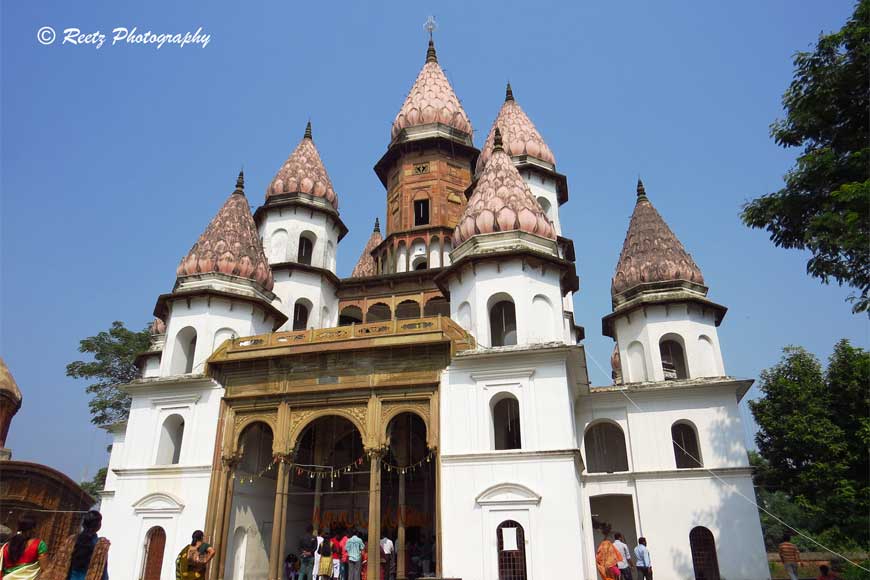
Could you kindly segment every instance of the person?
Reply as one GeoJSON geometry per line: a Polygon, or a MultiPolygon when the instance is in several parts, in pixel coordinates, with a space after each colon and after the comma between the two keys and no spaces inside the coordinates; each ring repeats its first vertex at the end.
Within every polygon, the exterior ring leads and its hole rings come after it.
{"type": "Polygon", "coordinates": [[[289,553],[285,559],[284,568],[285,580],[297,580],[299,573],[299,558],[295,554],[289,553]]]}
{"type": "Polygon", "coordinates": [[[98,537],[97,532],[101,529],[102,515],[97,510],[91,510],[83,516],[81,532],[68,537],[60,544],[47,573],[40,580],[91,580],[95,579],[108,580],[107,561],[110,542],[105,538],[98,537]]]}
{"type": "Polygon", "coordinates": [[[630,566],[631,562],[631,556],[629,548],[624,540],[624,536],[621,532],[617,532],[614,536],[615,540],[613,544],[619,552],[623,559],[618,564],[619,571],[621,580],[633,580],[632,574],[630,566]]]}
{"type": "Polygon", "coordinates": [[[326,537],[319,537],[319,546],[318,550],[319,558],[317,572],[319,580],[329,580],[332,576],[332,549],[331,542],[326,539],[326,537]]]}
{"type": "Polygon", "coordinates": [[[24,515],[19,518],[17,531],[0,551],[0,576],[5,580],[28,580],[39,577],[48,565],[48,549],[45,542],[36,537],[36,521],[32,516],[24,515]]]}
{"type": "Polygon", "coordinates": [[[602,524],[600,530],[604,537],[600,543],[596,551],[596,567],[601,580],[619,580],[620,574],[618,564],[623,558],[610,539],[611,530],[610,526],[606,524],[602,524]]]}
{"type": "Polygon", "coordinates": [[[395,578],[392,571],[393,567],[392,565],[395,555],[395,547],[386,530],[384,530],[384,534],[380,542],[380,547],[381,559],[383,563],[381,570],[382,578],[386,578],[389,580],[394,580],[395,578]]]}
{"type": "Polygon", "coordinates": [[[200,530],[195,530],[192,535],[191,543],[183,548],[176,560],[176,580],[203,580],[206,578],[208,564],[215,555],[215,551],[204,539],[204,533],[200,530]]]}
{"type": "Polygon", "coordinates": [[[318,546],[317,538],[314,534],[313,530],[313,526],[309,524],[306,527],[304,535],[300,537],[298,548],[300,556],[299,559],[299,580],[312,580],[314,571],[314,555],[318,546]]]}
{"type": "Polygon", "coordinates": [[[316,542],[316,547],[314,555],[313,576],[314,580],[317,580],[319,577],[319,573],[321,558],[321,553],[322,546],[324,539],[320,532],[318,531],[315,538],[316,542]]]}
{"type": "Polygon", "coordinates": [[[341,534],[337,531],[332,534],[332,538],[330,543],[332,551],[332,578],[335,580],[339,580],[341,572],[341,559],[342,551],[340,538],[341,534]]]}
{"type": "Polygon", "coordinates": [[[791,541],[791,534],[787,533],[783,535],[783,539],[778,548],[779,555],[785,569],[789,576],[790,580],[798,580],[798,566],[800,562],[800,553],[797,547],[791,541]]]}
{"type": "Polygon", "coordinates": [[[343,528],[338,535],[340,536],[339,543],[341,551],[340,580],[347,580],[348,576],[348,554],[346,549],[346,545],[349,539],[347,534],[347,530],[343,528]]]}
{"type": "Polygon", "coordinates": [[[645,537],[640,537],[638,540],[638,544],[634,550],[635,556],[635,564],[638,571],[639,580],[652,580],[652,571],[650,555],[647,546],[647,541],[645,537]]]}
{"type": "Polygon", "coordinates": [[[345,550],[348,560],[348,580],[361,580],[362,553],[365,546],[357,531],[354,531],[351,536],[347,541],[345,545],[345,550]]]}

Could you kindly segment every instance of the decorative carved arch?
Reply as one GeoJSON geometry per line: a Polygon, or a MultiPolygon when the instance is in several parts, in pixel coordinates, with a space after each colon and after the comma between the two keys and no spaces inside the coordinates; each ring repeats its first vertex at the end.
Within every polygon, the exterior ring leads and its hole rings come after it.
{"type": "Polygon", "coordinates": [[[180,499],[171,494],[163,492],[155,492],[145,495],[132,505],[133,509],[136,514],[176,514],[181,512],[185,506],[180,499]]]}
{"type": "Polygon", "coordinates": [[[328,408],[292,410],[290,418],[290,430],[287,439],[287,448],[296,449],[299,437],[306,428],[315,421],[321,418],[331,416],[338,416],[348,420],[358,430],[364,446],[368,440],[368,432],[366,428],[366,416],[367,410],[365,406],[344,408],[328,408]]]}
{"type": "Polygon", "coordinates": [[[478,495],[475,500],[477,504],[482,505],[488,504],[493,505],[515,505],[519,504],[536,505],[540,503],[541,496],[529,488],[521,484],[507,482],[503,482],[489,487],[478,495]]]}
{"type": "Polygon", "coordinates": [[[270,430],[274,439],[276,439],[277,425],[277,413],[270,413],[268,414],[252,414],[248,415],[242,414],[236,415],[232,451],[234,454],[238,452],[241,437],[246,428],[258,422],[262,423],[267,426],[270,430]]]}

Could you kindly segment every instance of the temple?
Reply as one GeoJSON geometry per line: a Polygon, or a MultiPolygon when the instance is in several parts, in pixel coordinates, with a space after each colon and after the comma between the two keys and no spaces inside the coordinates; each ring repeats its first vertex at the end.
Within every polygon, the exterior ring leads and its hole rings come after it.
{"type": "Polygon", "coordinates": [[[636,203],[612,283],[612,311],[603,317],[602,332],[613,339],[613,384],[590,386],[583,343],[586,330],[576,322],[572,296],[580,289],[569,222],[559,215],[569,197],[567,177],[558,172],[555,156],[510,87],[480,150],[469,118],[442,67],[431,38],[422,67],[392,124],[385,151],[373,168],[385,190],[384,214],[369,216],[374,227],[349,278],[337,275],[336,256],[347,231],[322,152],[335,145],[320,142],[310,122],[270,183],[259,207],[252,212],[243,174],[176,270],[174,287],[156,300],[151,347],[137,359],[143,376],[123,388],[133,399],[128,421],[115,426],[109,473],[102,496],[105,534],[112,538],[111,578],[171,578],[176,555],[197,528],[217,550],[208,577],[220,580],[283,579],[282,564],[310,523],[321,532],[355,528],[369,540],[368,578],[382,578],[376,542],[385,535],[395,541],[398,578],[463,578],[469,580],[597,577],[595,552],[605,530],[621,531],[632,548],[641,535],[649,538],[658,578],[752,579],[769,577],[749,468],[738,404],[752,382],[727,375],[716,333],[727,309],[711,301],[700,269],[654,207],[642,184],[625,194],[626,210],[636,203]]]}

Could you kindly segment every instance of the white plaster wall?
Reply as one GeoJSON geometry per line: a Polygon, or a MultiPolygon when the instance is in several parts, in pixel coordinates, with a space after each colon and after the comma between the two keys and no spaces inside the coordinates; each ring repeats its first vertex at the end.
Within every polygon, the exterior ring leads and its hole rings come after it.
{"type": "Polygon", "coordinates": [[[222,387],[209,379],[199,378],[186,383],[173,382],[169,385],[156,381],[151,388],[138,388],[133,396],[130,416],[125,433],[116,435],[110,460],[106,486],[107,495],[102,506],[104,535],[113,541],[108,570],[111,578],[137,578],[143,564],[145,536],[151,527],[158,525],[164,528],[167,539],[161,575],[167,578],[173,576],[175,558],[180,549],[189,542],[191,532],[204,528],[212,459],[222,387]],[[154,466],[163,420],[174,413],[183,416],[186,423],[178,465],[154,466]]]}
{"type": "Polygon", "coordinates": [[[620,354],[624,382],[660,381],[664,380],[659,347],[659,341],[665,334],[676,334],[683,338],[689,378],[724,376],[725,372],[713,311],[708,309],[705,313],[699,306],[684,304],[654,305],[639,309],[617,318],[614,322],[615,332],[620,354]],[[645,379],[629,369],[629,345],[636,340],[643,345],[647,374],[645,379]],[[709,337],[712,348],[707,354],[698,340],[702,336],[709,337]]]}
{"type": "Polygon", "coordinates": [[[294,269],[281,269],[274,272],[274,284],[273,293],[280,299],[280,303],[274,303],[288,318],[287,322],[278,330],[289,330],[293,328],[294,304],[301,298],[308,300],[312,305],[308,320],[308,328],[326,328],[338,326],[338,299],[335,286],[327,279],[319,273],[294,269]],[[328,311],[324,317],[324,307],[328,311]]]}
{"type": "Polygon", "coordinates": [[[548,354],[538,351],[524,354],[513,352],[484,361],[455,361],[442,373],[441,392],[441,421],[440,446],[443,454],[459,454],[492,452],[496,454],[510,453],[503,451],[494,451],[491,404],[494,398],[505,392],[515,397],[519,404],[522,449],[531,451],[572,449],[575,445],[572,392],[566,377],[564,353],[548,354]]]}
{"type": "Polygon", "coordinates": [[[451,317],[473,335],[480,346],[489,347],[491,343],[489,319],[489,299],[495,295],[502,293],[510,295],[515,305],[517,324],[517,344],[522,345],[553,341],[570,342],[563,319],[562,300],[558,271],[552,267],[542,269],[527,266],[524,270],[520,259],[508,259],[498,264],[490,262],[476,264],[474,270],[466,268],[460,273],[454,274],[449,281],[451,317]],[[536,296],[545,297],[551,306],[549,315],[543,316],[532,307],[536,296]],[[466,302],[471,311],[467,326],[460,312],[466,302]]]}
{"type": "Polygon", "coordinates": [[[559,207],[556,180],[528,170],[522,172],[521,175],[536,199],[542,197],[548,201],[550,205],[547,215],[553,222],[558,235],[562,235],[561,223],[559,213],[559,207]]]}
{"type": "MultiPolygon", "coordinates": [[[[628,393],[631,399],[643,410],[639,410],[620,393],[598,394],[583,398],[578,405],[578,431],[582,436],[591,424],[604,420],[618,424],[625,435],[630,471],[656,471],[676,469],[671,433],[672,424],[679,421],[689,421],[697,431],[701,458],[704,468],[748,467],[748,457],[743,435],[744,431],[733,386],[681,389],[668,392],[628,393]]],[[[581,448],[585,462],[585,448],[581,441],[581,448]]]]}
{"type": "Polygon", "coordinates": [[[461,578],[465,580],[498,580],[496,527],[504,520],[516,520],[523,526],[525,535],[527,576],[530,580],[545,580],[553,578],[577,578],[576,571],[583,570],[582,531],[580,497],[573,458],[569,454],[550,458],[533,452],[505,457],[451,457],[443,453],[441,459],[442,575],[446,578],[461,578]],[[497,492],[488,502],[480,496],[500,484],[509,490],[497,492]],[[508,491],[516,485],[517,491],[508,491]]]}
{"type": "Polygon", "coordinates": [[[189,306],[187,298],[180,298],[171,301],[169,314],[166,321],[167,327],[166,342],[161,359],[160,377],[172,376],[171,363],[176,347],[176,337],[180,331],[188,327],[195,328],[197,337],[196,348],[194,355],[193,374],[202,373],[206,361],[213,351],[215,334],[224,329],[231,329],[239,336],[248,336],[272,332],[273,322],[270,316],[263,319],[261,308],[256,311],[252,303],[215,297],[195,297],[190,299],[189,306]]]}
{"type": "Polygon", "coordinates": [[[300,235],[304,232],[310,232],[316,239],[312,255],[312,266],[323,268],[335,273],[335,268],[339,229],[337,224],[330,214],[312,207],[295,205],[288,207],[278,207],[269,209],[259,225],[259,234],[263,241],[264,250],[270,264],[297,261],[300,235]],[[277,238],[284,247],[276,247],[274,234],[282,229],[288,233],[284,238],[277,238]]]}

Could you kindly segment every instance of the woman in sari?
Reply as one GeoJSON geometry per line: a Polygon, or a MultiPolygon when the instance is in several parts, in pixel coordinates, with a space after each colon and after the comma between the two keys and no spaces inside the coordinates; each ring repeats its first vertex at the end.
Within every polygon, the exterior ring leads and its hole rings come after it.
{"type": "Polygon", "coordinates": [[[176,580],[206,580],[207,566],[215,554],[215,550],[209,544],[204,541],[204,534],[201,530],[197,530],[192,535],[192,542],[183,548],[176,560],[176,580]]]}
{"type": "Polygon", "coordinates": [[[72,535],[66,538],[61,544],[53,558],[48,571],[40,580],[108,580],[107,567],[107,560],[110,543],[107,539],[98,537],[97,533],[101,527],[102,517],[98,511],[92,509],[83,517],[81,533],[72,535]]]}
{"type": "Polygon", "coordinates": [[[324,538],[319,550],[320,557],[319,566],[316,571],[317,575],[320,580],[331,580],[333,567],[332,562],[332,545],[326,534],[324,534],[324,538]]]}
{"type": "Polygon", "coordinates": [[[601,526],[600,530],[604,536],[596,551],[596,567],[601,580],[611,580],[620,578],[620,574],[618,564],[622,560],[622,556],[612,542],[610,538],[611,528],[607,524],[601,526]]]}
{"type": "Polygon", "coordinates": [[[38,578],[47,566],[47,547],[45,542],[35,537],[36,522],[31,516],[24,516],[19,519],[17,532],[0,550],[0,577],[4,580],[30,580],[38,578]]]}

